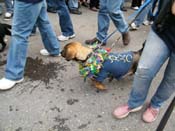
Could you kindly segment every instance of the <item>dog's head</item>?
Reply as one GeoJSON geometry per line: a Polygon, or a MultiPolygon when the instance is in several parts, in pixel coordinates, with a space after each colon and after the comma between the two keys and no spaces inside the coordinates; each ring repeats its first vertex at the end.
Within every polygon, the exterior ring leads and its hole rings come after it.
{"type": "Polygon", "coordinates": [[[78,42],[73,42],[69,43],[65,46],[61,52],[62,57],[63,57],[68,61],[73,60],[78,61],[82,61],[86,60],[87,56],[91,51],[91,49],[87,47],[82,46],[82,44],[78,42]]]}

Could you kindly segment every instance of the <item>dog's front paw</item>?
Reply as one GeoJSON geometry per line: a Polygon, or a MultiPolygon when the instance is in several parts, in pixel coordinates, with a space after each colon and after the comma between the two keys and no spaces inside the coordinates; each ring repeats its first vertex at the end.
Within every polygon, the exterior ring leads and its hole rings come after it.
{"type": "Polygon", "coordinates": [[[97,80],[92,80],[94,84],[95,87],[100,90],[106,90],[106,89],[105,85],[100,82],[96,81],[97,80]]]}

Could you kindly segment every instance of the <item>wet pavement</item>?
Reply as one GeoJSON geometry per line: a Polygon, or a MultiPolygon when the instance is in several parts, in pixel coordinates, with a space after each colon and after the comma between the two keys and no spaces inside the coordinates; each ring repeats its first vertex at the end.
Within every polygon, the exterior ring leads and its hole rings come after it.
{"type": "MultiPolygon", "coordinates": [[[[61,57],[45,57],[40,55],[39,52],[43,47],[39,32],[37,34],[29,39],[29,47],[27,61],[25,71],[25,80],[21,83],[17,85],[12,89],[7,91],[0,91],[0,131],[141,131],[155,131],[165,111],[171,100],[168,100],[163,106],[157,120],[150,124],[144,123],[141,118],[147,104],[154,93],[162,78],[165,66],[165,64],[161,70],[153,81],[146,103],[141,111],[133,113],[123,120],[117,120],[112,116],[112,112],[116,106],[127,102],[133,79],[133,75],[119,81],[115,80],[109,83],[106,79],[104,83],[107,87],[107,91],[99,91],[93,87],[90,79],[85,82],[78,72],[78,64],[74,62],[67,62],[61,57]]],[[[71,15],[76,35],[75,38],[65,42],[60,42],[61,50],[69,41],[78,41],[82,43],[87,39],[94,37],[97,30],[97,13],[91,11],[83,7],[81,9],[83,13],[82,15],[71,15]]],[[[123,46],[121,40],[117,43],[112,50],[114,52],[121,52],[131,50],[137,50],[141,48],[143,43],[147,36],[149,30],[149,26],[142,26],[139,30],[131,33],[132,40],[130,45],[126,46],[123,46]]],[[[49,13],[49,17],[56,33],[60,35],[60,28],[58,22],[58,15],[49,13]]],[[[3,77],[8,47],[7,47],[5,51],[0,54],[0,77],[3,77]]],[[[165,128],[165,131],[174,131],[175,110],[171,116],[165,128]]],[[[116,32],[108,41],[107,47],[110,47],[115,40],[120,37],[120,33],[116,32]]],[[[126,19],[133,11],[130,8],[125,14],[126,19]]],[[[113,32],[115,29],[111,21],[109,33],[113,32]]],[[[1,15],[1,22],[7,22],[2,20],[3,18],[1,15]]],[[[8,21],[9,25],[12,21],[8,21]]]]}

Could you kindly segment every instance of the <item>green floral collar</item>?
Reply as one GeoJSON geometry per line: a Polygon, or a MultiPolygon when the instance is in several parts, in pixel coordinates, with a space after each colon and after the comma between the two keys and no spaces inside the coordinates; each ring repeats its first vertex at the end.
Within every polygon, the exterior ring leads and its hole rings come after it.
{"type": "Polygon", "coordinates": [[[95,44],[90,47],[91,48],[93,49],[93,51],[89,57],[84,63],[82,62],[79,63],[79,72],[81,76],[82,74],[82,77],[83,75],[85,82],[87,77],[92,78],[94,78],[99,72],[101,68],[103,63],[108,57],[108,52],[104,49],[97,46],[97,44],[95,44]]]}

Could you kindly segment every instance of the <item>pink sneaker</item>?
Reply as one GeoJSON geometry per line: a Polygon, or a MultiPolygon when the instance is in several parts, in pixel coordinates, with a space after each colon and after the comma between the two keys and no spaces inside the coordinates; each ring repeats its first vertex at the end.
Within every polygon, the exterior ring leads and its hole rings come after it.
{"type": "Polygon", "coordinates": [[[116,118],[120,119],[124,118],[128,116],[130,112],[134,112],[138,111],[142,109],[142,106],[137,107],[132,109],[129,109],[129,107],[126,103],[126,105],[123,105],[119,107],[114,110],[113,114],[116,118]]]}
{"type": "Polygon", "coordinates": [[[159,108],[157,108],[157,109],[150,106],[149,106],[143,114],[143,116],[142,117],[145,122],[150,123],[156,120],[157,117],[159,113],[159,108]]]}

